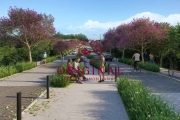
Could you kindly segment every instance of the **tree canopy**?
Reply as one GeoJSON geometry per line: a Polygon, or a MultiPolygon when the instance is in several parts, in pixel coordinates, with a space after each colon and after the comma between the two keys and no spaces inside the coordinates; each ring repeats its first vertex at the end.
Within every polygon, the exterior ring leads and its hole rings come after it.
{"type": "Polygon", "coordinates": [[[65,35],[59,32],[58,32],[53,36],[61,39],[77,39],[83,41],[84,40],[88,40],[86,35],[82,34],[69,34],[65,35]]]}
{"type": "Polygon", "coordinates": [[[150,21],[150,19],[148,18],[137,18],[139,19],[135,19],[129,23],[125,24],[123,24],[115,28],[108,30],[104,35],[104,49],[106,46],[106,49],[118,48],[120,50],[128,49],[132,49],[140,52],[142,57],[142,61],[144,62],[143,53],[147,50],[149,46],[152,42],[156,42],[156,44],[160,43],[159,41],[167,39],[168,35],[167,36],[167,32],[169,29],[170,28],[168,24],[167,25],[164,29],[162,26],[163,25],[159,23],[154,21],[150,21]]]}
{"type": "Polygon", "coordinates": [[[55,29],[53,25],[54,19],[52,15],[40,14],[33,10],[28,9],[24,9],[15,7],[15,8],[10,7],[10,9],[8,12],[8,17],[1,17],[0,20],[0,37],[7,37],[11,38],[12,42],[18,41],[22,43],[28,48],[29,52],[29,60],[32,61],[31,50],[31,49],[39,44],[45,40],[46,40],[51,37],[55,34],[55,29]]]}

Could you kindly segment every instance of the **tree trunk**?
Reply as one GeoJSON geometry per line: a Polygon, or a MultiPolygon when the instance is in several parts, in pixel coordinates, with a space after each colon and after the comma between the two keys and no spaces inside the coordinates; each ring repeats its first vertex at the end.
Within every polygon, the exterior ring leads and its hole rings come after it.
{"type": "Polygon", "coordinates": [[[29,55],[29,61],[32,62],[32,58],[31,47],[27,44],[29,55]]]}
{"type": "Polygon", "coordinates": [[[167,56],[168,59],[170,63],[169,69],[173,69],[173,61],[171,56],[167,56]]]}
{"type": "Polygon", "coordinates": [[[124,50],[123,48],[122,54],[122,58],[124,58],[124,50]]]}
{"type": "Polygon", "coordinates": [[[144,65],[144,50],[143,43],[141,47],[141,52],[142,62],[144,65]]]}
{"type": "Polygon", "coordinates": [[[160,64],[159,63],[160,67],[162,67],[163,57],[161,56],[159,56],[159,60],[160,64]]]}
{"type": "Polygon", "coordinates": [[[170,61],[170,68],[172,71],[173,67],[173,63],[171,59],[170,61]]]}
{"type": "Polygon", "coordinates": [[[176,71],[177,69],[177,62],[174,62],[174,65],[173,67],[176,71]]]}
{"type": "Polygon", "coordinates": [[[177,59],[174,59],[173,64],[173,69],[175,69],[176,71],[177,67],[177,59]]]}

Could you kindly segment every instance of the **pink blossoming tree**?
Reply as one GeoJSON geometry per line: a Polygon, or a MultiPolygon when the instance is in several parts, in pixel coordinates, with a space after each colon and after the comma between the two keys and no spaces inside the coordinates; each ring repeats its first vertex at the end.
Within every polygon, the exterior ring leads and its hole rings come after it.
{"type": "Polygon", "coordinates": [[[29,61],[32,62],[32,57],[31,52],[33,48],[45,40],[49,39],[48,38],[53,36],[54,33],[55,35],[55,29],[53,25],[54,19],[52,15],[40,14],[39,15],[36,11],[28,9],[16,8],[16,7],[14,8],[10,7],[10,9],[8,12],[8,17],[1,17],[0,20],[0,37],[7,36],[11,38],[13,39],[11,40],[16,40],[22,43],[28,48],[29,52],[29,61]]]}
{"type": "Polygon", "coordinates": [[[141,53],[142,61],[143,63],[144,61],[144,59],[143,54],[149,46],[148,45],[154,41],[163,40],[166,38],[166,35],[163,30],[161,26],[161,25],[154,21],[150,21],[150,19],[148,18],[138,18],[140,19],[135,19],[130,23],[129,23],[131,27],[130,34],[129,32],[129,37],[128,37],[130,42],[131,42],[133,46],[132,48],[139,51],[141,53]]]}

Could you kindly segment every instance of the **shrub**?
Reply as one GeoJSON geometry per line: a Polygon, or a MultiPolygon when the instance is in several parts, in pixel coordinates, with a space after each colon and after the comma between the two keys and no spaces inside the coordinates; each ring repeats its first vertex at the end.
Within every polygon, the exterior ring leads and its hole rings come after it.
{"type": "Polygon", "coordinates": [[[47,57],[46,62],[47,63],[52,62],[56,60],[57,60],[58,56],[54,56],[50,57],[47,57]]]}
{"type": "MultiPolygon", "coordinates": [[[[17,63],[14,65],[0,66],[0,78],[1,78],[12,75],[13,74],[25,71],[26,70],[28,70],[35,67],[37,65],[33,62],[21,62],[17,63]]],[[[47,63],[50,62],[51,62],[57,59],[57,56],[55,56],[47,58],[47,63]]]]}
{"type": "Polygon", "coordinates": [[[33,62],[23,62],[21,63],[17,63],[16,65],[2,66],[0,68],[0,78],[1,78],[12,75],[13,74],[24,71],[25,70],[27,70],[35,67],[35,63],[33,62]]]}
{"type": "MultiPolygon", "coordinates": [[[[156,64],[151,63],[147,62],[141,63],[143,62],[139,62],[139,64],[141,67],[142,68],[146,70],[152,71],[155,72],[159,72],[160,70],[159,66],[156,64]]],[[[124,58],[119,58],[119,60],[117,61],[130,65],[132,65],[134,61],[130,59],[124,58]]]]}
{"type": "Polygon", "coordinates": [[[17,73],[17,69],[13,66],[1,66],[0,69],[0,78],[2,78],[8,76],[12,74],[17,73]]]}
{"type": "Polygon", "coordinates": [[[139,82],[135,82],[131,80],[126,77],[119,77],[117,81],[118,92],[119,92],[122,98],[123,102],[125,106],[129,116],[131,120],[180,120],[180,114],[176,114],[168,105],[167,103],[163,102],[163,100],[161,98],[154,95],[148,93],[147,89],[139,82]]]}
{"type": "Polygon", "coordinates": [[[47,56],[50,56],[50,51],[52,50],[52,46],[49,44],[45,42],[41,43],[34,47],[32,53],[32,57],[34,61],[38,61],[42,59],[42,55],[45,51],[47,54],[47,56]]]}
{"type": "Polygon", "coordinates": [[[155,72],[159,72],[160,70],[159,65],[147,62],[144,63],[144,64],[141,62],[140,61],[141,68],[151,71],[155,72]]]}
{"type": "Polygon", "coordinates": [[[62,74],[64,75],[59,75],[57,74],[50,77],[50,84],[55,87],[65,87],[69,85],[69,78],[68,80],[69,76],[62,74]]]}
{"type": "Polygon", "coordinates": [[[86,56],[89,60],[90,59],[94,58],[94,56],[89,54],[86,56]]]}
{"type": "Polygon", "coordinates": [[[19,56],[18,52],[17,54],[17,49],[13,47],[12,48],[7,46],[3,46],[5,47],[0,47],[0,65],[12,65],[17,63],[19,56]]]}
{"type": "Polygon", "coordinates": [[[22,63],[18,63],[15,65],[15,69],[16,68],[18,72],[21,72],[35,67],[35,63],[33,62],[20,62],[22,63]]]}
{"type": "Polygon", "coordinates": [[[133,64],[133,60],[125,58],[119,58],[119,60],[118,61],[126,64],[131,65],[133,64]]]}

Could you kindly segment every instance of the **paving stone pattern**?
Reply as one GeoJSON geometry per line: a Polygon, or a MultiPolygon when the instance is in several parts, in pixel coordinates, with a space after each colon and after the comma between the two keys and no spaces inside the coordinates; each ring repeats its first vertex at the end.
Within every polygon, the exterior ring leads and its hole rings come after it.
{"type": "MultiPolygon", "coordinates": [[[[174,79],[173,78],[173,77],[168,77],[170,76],[159,73],[158,74],[156,73],[144,70],[142,70],[142,73],[139,73],[139,71],[133,72],[131,66],[121,63],[115,62],[111,62],[111,67],[120,66],[121,72],[125,73],[123,74],[129,77],[142,82],[145,87],[153,94],[160,95],[160,97],[166,101],[169,105],[169,106],[174,107],[176,112],[180,112],[180,81],[180,77],[179,79],[178,77],[179,81],[174,79]]],[[[175,78],[177,79],[177,77],[174,77],[175,78]]]]}

